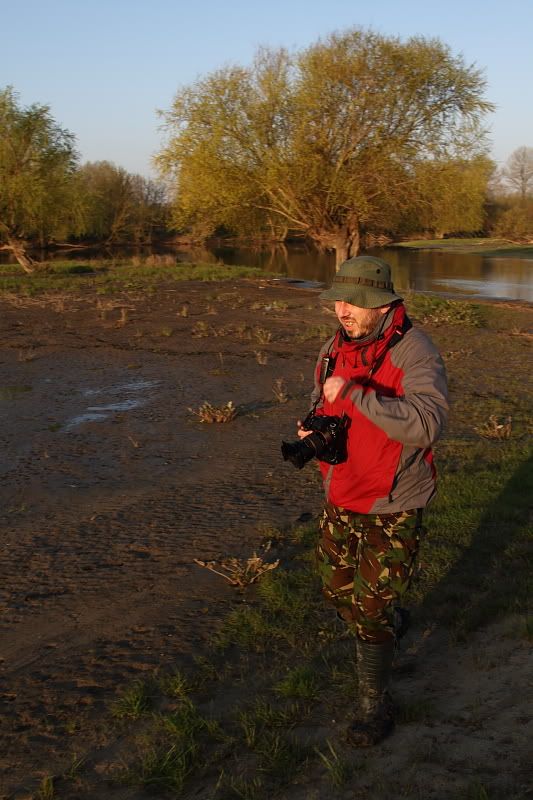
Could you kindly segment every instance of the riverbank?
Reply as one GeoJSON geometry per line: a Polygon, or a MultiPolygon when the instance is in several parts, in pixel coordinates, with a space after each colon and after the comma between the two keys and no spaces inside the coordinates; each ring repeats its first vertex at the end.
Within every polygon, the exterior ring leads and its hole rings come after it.
{"type": "Polygon", "coordinates": [[[390,247],[396,247],[417,250],[430,250],[469,255],[480,254],[489,257],[514,258],[533,259],[533,243],[525,244],[518,244],[501,239],[487,238],[451,238],[447,239],[427,240],[419,240],[391,243],[390,247]]]}
{"type": "Polygon", "coordinates": [[[5,441],[0,460],[0,512],[4,541],[2,556],[2,717],[0,783],[5,797],[140,800],[148,793],[203,799],[280,797],[301,800],[358,796],[384,800],[397,795],[429,798],[522,797],[530,774],[531,715],[524,704],[531,646],[530,544],[527,538],[531,380],[529,365],[533,319],[532,307],[475,305],[413,295],[409,312],[432,334],[448,365],[453,405],[450,427],[436,450],[441,477],[439,497],[428,516],[428,530],[412,600],[416,618],[393,683],[401,719],[394,737],[372,752],[354,755],[343,742],[353,694],[352,645],[321,602],[310,562],[320,502],[319,478],[312,465],[299,472],[280,460],[280,439],[294,437],[294,423],[306,407],[315,354],[336,320],[318,302],[317,291],[269,278],[232,276],[221,282],[179,281],[153,272],[98,284],[89,273],[67,276],[70,285],[28,294],[10,287],[0,299],[0,399],[5,441]],[[250,558],[255,551],[266,564],[281,563],[243,593],[195,562],[250,558]],[[210,409],[227,410],[230,400],[237,414],[225,424],[208,423],[210,409]]]}

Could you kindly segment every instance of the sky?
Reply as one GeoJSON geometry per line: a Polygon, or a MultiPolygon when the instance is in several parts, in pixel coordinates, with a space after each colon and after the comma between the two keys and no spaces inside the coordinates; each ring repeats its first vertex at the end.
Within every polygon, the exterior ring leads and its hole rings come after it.
{"type": "Polygon", "coordinates": [[[156,175],[150,160],[165,142],[157,110],[169,110],[177,89],[226,64],[250,64],[259,45],[283,46],[294,51],[305,47],[331,32],[357,26],[404,39],[414,35],[439,38],[468,63],[483,69],[487,82],[486,98],[497,106],[488,121],[492,157],[501,165],[518,146],[533,146],[533,48],[530,41],[533,28],[533,0],[448,0],[442,4],[432,0],[201,0],[0,0],[2,27],[0,73],[0,87],[13,86],[23,107],[35,102],[49,105],[55,121],[76,135],[81,161],[110,160],[132,172],[151,177],[156,175]]]}

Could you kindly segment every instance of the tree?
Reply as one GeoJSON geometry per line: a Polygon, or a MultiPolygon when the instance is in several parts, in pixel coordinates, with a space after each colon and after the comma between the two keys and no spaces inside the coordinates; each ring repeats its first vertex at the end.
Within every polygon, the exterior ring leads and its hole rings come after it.
{"type": "Polygon", "coordinates": [[[6,248],[11,250],[24,270],[30,273],[34,271],[36,263],[27,252],[26,239],[38,237],[42,244],[64,228],[69,211],[68,199],[77,158],[73,135],[58,125],[52,117],[48,106],[35,104],[23,109],[19,104],[16,93],[9,87],[0,92],[0,242],[6,248]]]}
{"type": "Polygon", "coordinates": [[[417,199],[415,173],[420,164],[471,158],[486,151],[485,135],[481,125],[482,116],[493,107],[483,97],[484,81],[479,70],[454,57],[447,46],[435,39],[411,38],[406,42],[357,29],[333,34],[293,56],[282,50],[260,50],[251,67],[226,67],[178,91],[171,110],[163,115],[169,137],[155,161],[174,189],[174,224],[211,232],[220,224],[238,230],[255,217],[266,227],[269,219],[284,223],[291,231],[309,237],[321,248],[335,249],[338,263],[358,252],[361,231],[386,227],[417,199]]]}
{"type": "Polygon", "coordinates": [[[457,232],[476,232],[482,229],[485,221],[485,209],[488,182],[494,170],[494,163],[484,156],[479,156],[470,160],[458,159],[425,161],[418,165],[415,176],[417,202],[413,205],[414,223],[411,229],[418,230],[431,231],[436,238],[441,238],[446,234],[457,232]]]}
{"type": "Polygon", "coordinates": [[[165,204],[164,187],[139,175],[129,173],[125,169],[107,161],[86,162],[78,171],[76,181],[78,202],[81,210],[80,219],[76,232],[78,236],[83,236],[110,244],[132,239],[138,244],[145,243],[151,240],[154,229],[163,225],[165,217],[165,204]]]}
{"type": "Polygon", "coordinates": [[[505,184],[519,193],[521,201],[524,202],[533,191],[533,148],[522,146],[514,151],[507,161],[505,166],[502,171],[502,177],[505,184]]]}
{"type": "Polygon", "coordinates": [[[524,243],[533,243],[533,201],[527,200],[514,205],[502,213],[495,226],[495,234],[509,239],[515,242],[524,243]]]}

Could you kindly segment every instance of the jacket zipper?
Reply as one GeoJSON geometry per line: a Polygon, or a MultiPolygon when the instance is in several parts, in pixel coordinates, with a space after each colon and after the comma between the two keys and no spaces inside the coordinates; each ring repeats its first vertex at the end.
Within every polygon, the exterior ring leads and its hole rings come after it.
{"type": "Polygon", "coordinates": [[[418,455],[422,450],[421,448],[417,448],[413,454],[408,458],[402,469],[395,474],[389,493],[388,497],[389,503],[393,503],[393,493],[402,475],[412,466],[416,459],[418,455]]]}

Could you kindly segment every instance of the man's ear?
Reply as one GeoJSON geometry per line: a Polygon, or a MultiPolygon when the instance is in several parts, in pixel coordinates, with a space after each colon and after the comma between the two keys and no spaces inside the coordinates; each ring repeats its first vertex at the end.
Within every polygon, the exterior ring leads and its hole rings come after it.
{"type": "Polygon", "coordinates": [[[391,307],[391,304],[385,306],[379,307],[381,314],[387,314],[391,307]]]}

